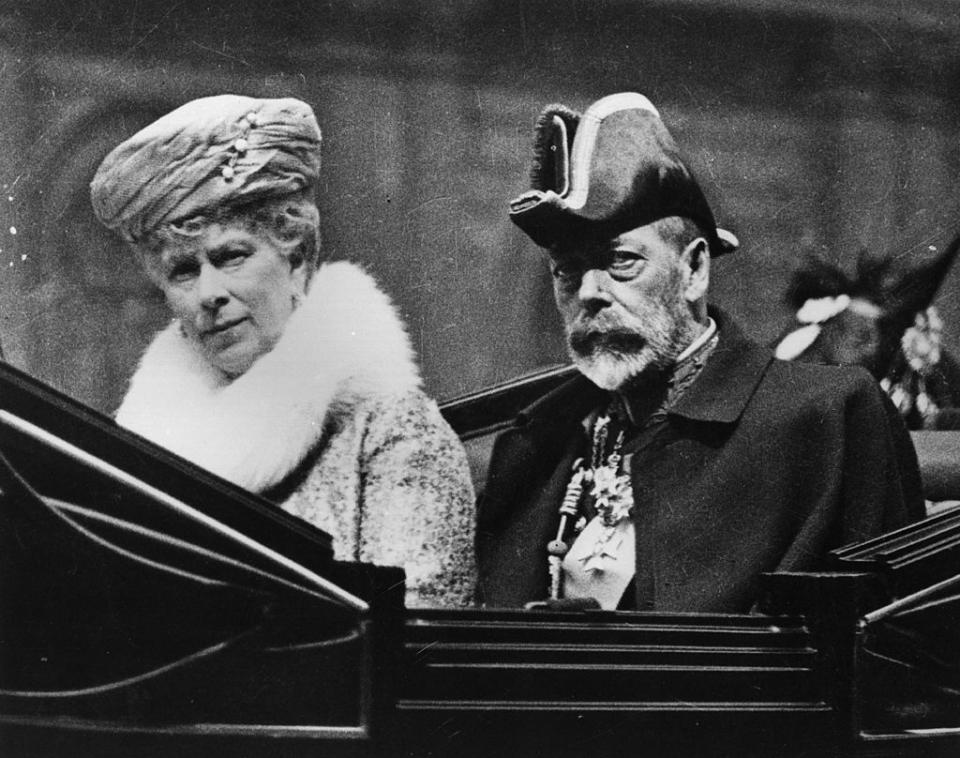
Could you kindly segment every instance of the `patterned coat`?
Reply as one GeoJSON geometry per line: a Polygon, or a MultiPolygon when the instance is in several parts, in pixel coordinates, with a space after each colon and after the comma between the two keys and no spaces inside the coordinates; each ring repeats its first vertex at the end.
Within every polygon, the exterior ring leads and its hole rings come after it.
{"type": "Polygon", "coordinates": [[[118,423],[225,478],[280,503],[283,508],[333,535],[336,558],[403,566],[407,573],[407,605],[447,606],[469,604],[474,594],[474,498],[464,450],[433,402],[420,390],[420,377],[407,335],[392,304],[368,274],[352,264],[340,262],[322,266],[314,276],[303,304],[292,316],[275,348],[232,382],[205,361],[175,322],[158,334],[146,351],[117,414],[118,423]]]}

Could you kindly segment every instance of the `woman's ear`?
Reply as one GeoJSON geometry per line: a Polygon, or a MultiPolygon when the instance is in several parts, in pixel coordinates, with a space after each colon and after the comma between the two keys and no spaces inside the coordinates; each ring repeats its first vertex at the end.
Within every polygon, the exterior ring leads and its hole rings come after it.
{"type": "Polygon", "coordinates": [[[310,265],[307,258],[303,253],[302,246],[297,246],[287,257],[290,269],[291,282],[295,292],[302,293],[306,291],[306,287],[309,279],[309,271],[310,265]]]}
{"type": "Polygon", "coordinates": [[[705,298],[709,284],[710,262],[709,248],[706,239],[702,237],[698,237],[687,245],[681,254],[681,260],[688,274],[687,284],[684,293],[685,299],[692,304],[705,298]]]}
{"type": "Polygon", "coordinates": [[[150,282],[158,291],[165,293],[164,281],[160,265],[161,255],[159,251],[147,250],[144,246],[132,245],[130,246],[143,271],[150,282]]]}

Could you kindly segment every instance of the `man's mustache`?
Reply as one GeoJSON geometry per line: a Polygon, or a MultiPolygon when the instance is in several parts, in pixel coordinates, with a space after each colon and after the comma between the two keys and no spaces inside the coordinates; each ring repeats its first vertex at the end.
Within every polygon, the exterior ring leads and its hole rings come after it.
{"type": "Polygon", "coordinates": [[[634,353],[646,346],[647,340],[637,331],[622,325],[604,327],[596,324],[587,324],[583,325],[575,325],[568,331],[568,342],[571,350],[580,355],[587,356],[600,352],[627,354],[634,353]]]}

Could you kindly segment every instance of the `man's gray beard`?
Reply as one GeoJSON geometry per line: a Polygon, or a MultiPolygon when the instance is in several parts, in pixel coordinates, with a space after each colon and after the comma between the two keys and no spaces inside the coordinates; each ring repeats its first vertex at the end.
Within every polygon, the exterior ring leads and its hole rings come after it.
{"type": "Polygon", "coordinates": [[[588,379],[601,388],[610,391],[620,389],[649,369],[665,369],[672,365],[680,354],[694,340],[694,334],[678,303],[673,307],[662,305],[656,306],[643,316],[602,314],[591,319],[579,320],[567,328],[568,353],[576,366],[588,379]]]}
{"type": "Polygon", "coordinates": [[[583,356],[570,349],[569,354],[579,371],[600,388],[610,391],[618,390],[640,374],[652,364],[652,356],[649,349],[645,347],[638,352],[626,355],[598,350],[588,356],[583,356]]]}

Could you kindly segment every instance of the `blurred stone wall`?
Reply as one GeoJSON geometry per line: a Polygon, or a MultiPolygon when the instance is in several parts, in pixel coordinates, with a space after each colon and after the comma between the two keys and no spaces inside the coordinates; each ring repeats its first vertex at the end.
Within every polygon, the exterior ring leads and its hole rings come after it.
{"type": "MultiPolygon", "coordinates": [[[[143,345],[166,320],[163,305],[116,241],[98,227],[89,208],[86,185],[106,151],[150,120],[190,98],[226,91],[261,96],[295,95],[313,104],[325,134],[321,198],[325,247],[331,256],[362,262],[394,297],[406,319],[432,394],[446,398],[565,359],[543,256],[508,222],[505,203],[526,188],[532,125],[543,104],[559,101],[578,109],[615,90],[636,89],[652,98],[689,156],[722,224],[738,233],[744,249],[715,266],[714,300],[736,315],[756,338],[770,341],[789,320],[781,295],[794,266],[805,249],[851,263],[861,247],[919,257],[957,233],[960,106],[958,90],[960,10],[955,2],[861,3],[667,0],[643,3],[563,0],[514,3],[496,0],[389,2],[235,2],[214,9],[206,2],[42,0],[6,4],[0,18],[0,340],[10,361],[104,412],[115,408],[143,345]]],[[[960,270],[949,277],[938,300],[954,348],[960,343],[960,270]]]]}

